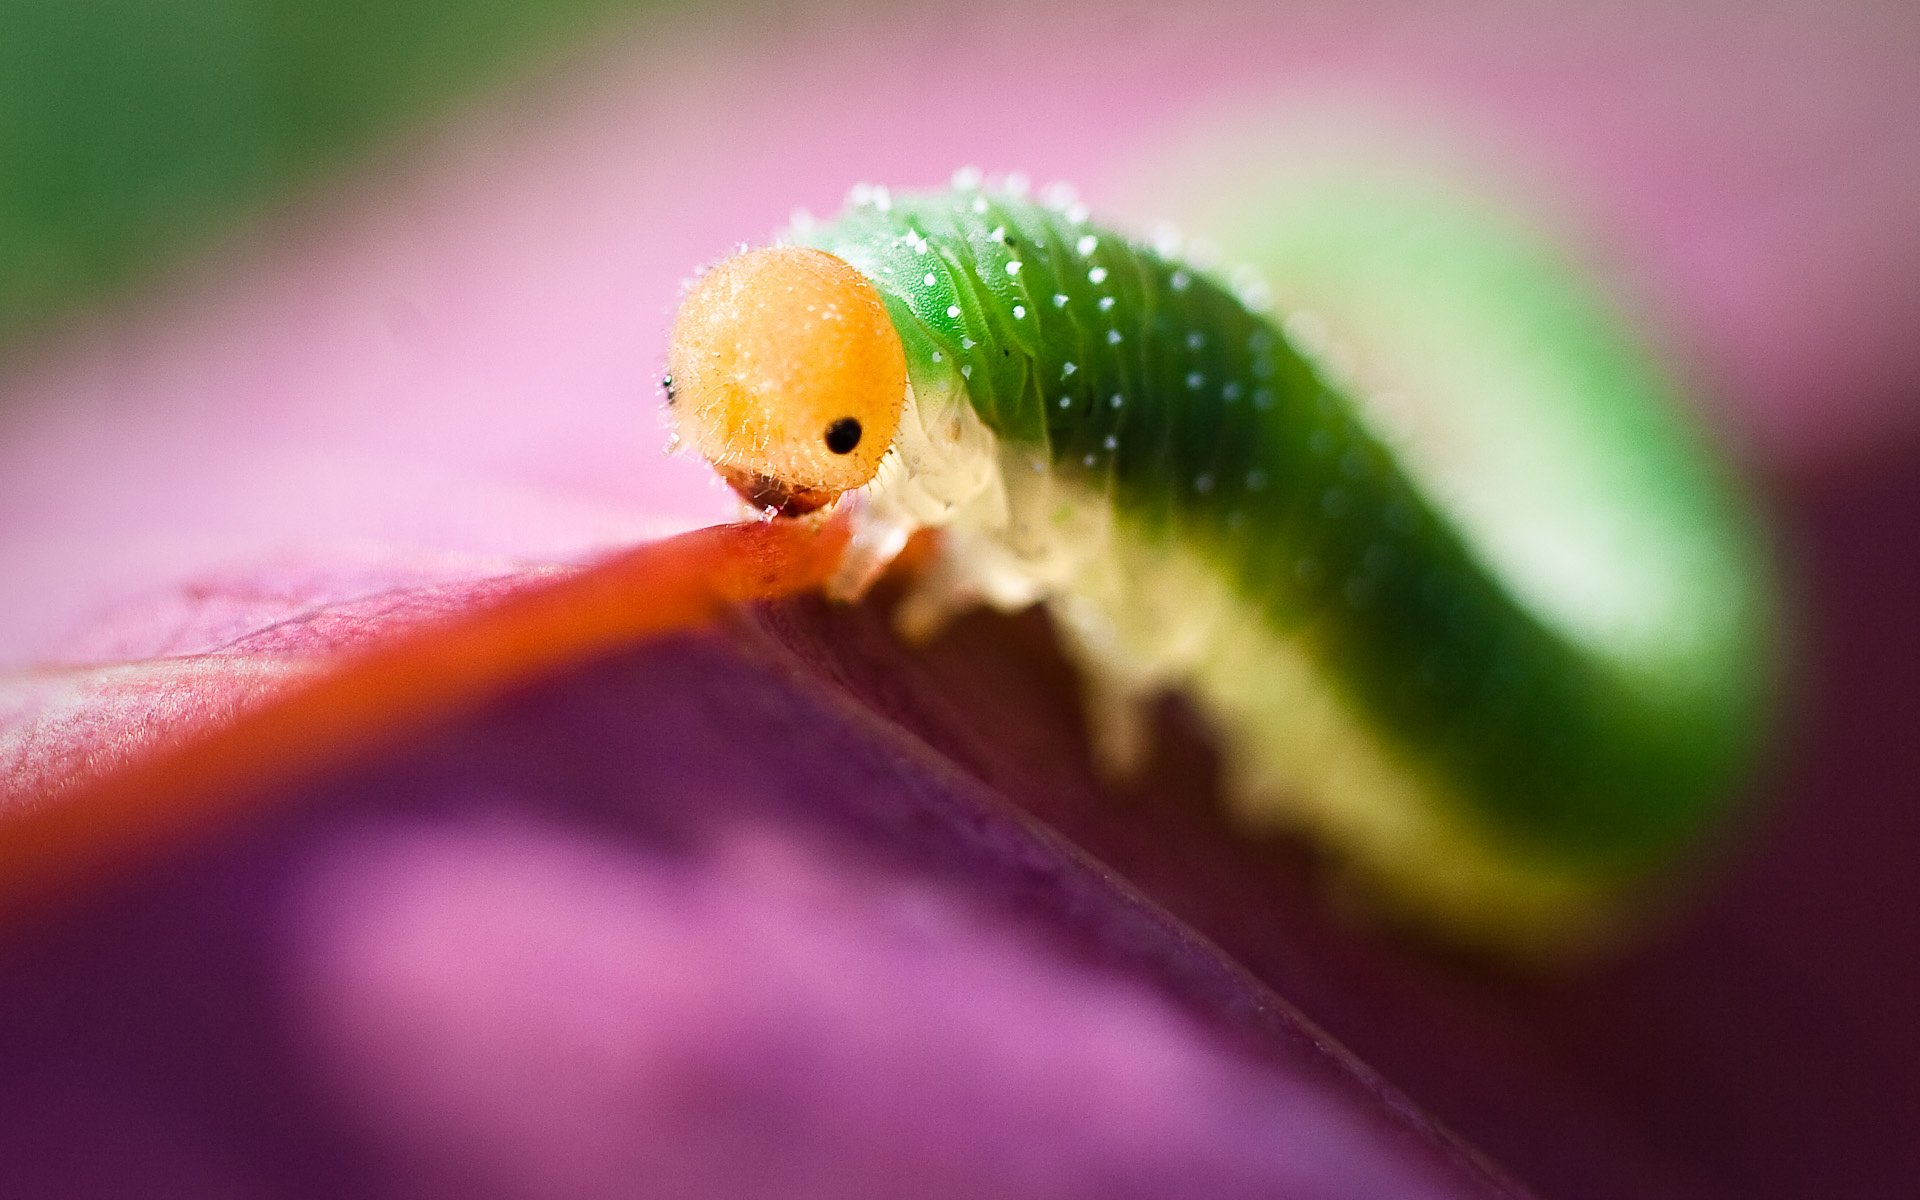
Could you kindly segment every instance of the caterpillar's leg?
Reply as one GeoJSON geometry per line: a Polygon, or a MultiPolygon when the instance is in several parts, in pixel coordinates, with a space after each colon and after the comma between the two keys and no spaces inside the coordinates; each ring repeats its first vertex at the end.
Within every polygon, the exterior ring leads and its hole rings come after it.
{"type": "Polygon", "coordinates": [[[922,644],[936,636],[955,618],[985,602],[986,597],[978,582],[966,567],[947,538],[937,549],[924,569],[911,583],[896,611],[894,619],[897,633],[910,644],[922,644]]]}
{"type": "Polygon", "coordinates": [[[1153,702],[1155,693],[1098,670],[1086,673],[1083,683],[1083,704],[1088,724],[1091,756],[1096,769],[1111,782],[1126,782],[1137,778],[1146,767],[1154,747],[1153,702]]]}
{"type": "Polygon", "coordinates": [[[1057,597],[1049,607],[1064,648],[1082,676],[1082,696],[1093,764],[1111,782],[1124,782],[1136,777],[1145,767],[1153,751],[1154,702],[1162,691],[1162,683],[1151,674],[1129,669],[1132,661],[1115,652],[1115,629],[1108,615],[1076,596],[1057,597]]]}
{"type": "Polygon", "coordinates": [[[867,591],[901,552],[919,525],[910,518],[896,512],[881,512],[870,506],[861,506],[851,514],[851,535],[838,564],[826,587],[827,593],[835,599],[846,601],[858,600],[867,591]]]}

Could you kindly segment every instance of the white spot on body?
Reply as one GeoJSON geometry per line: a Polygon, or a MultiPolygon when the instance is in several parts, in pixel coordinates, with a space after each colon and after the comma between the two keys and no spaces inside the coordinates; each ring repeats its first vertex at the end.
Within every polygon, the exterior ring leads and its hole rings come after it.
{"type": "Polygon", "coordinates": [[[1191,283],[1191,277],[1185,270],[1175,270],[1170,277],[1170,286],[1177,292],[1187,290],[1191,283]]]}
{"type": "Polygon", "coordinates": [[[1113,345],[1117,345],[1123,340],[1122,335],[1119,330],[1108,330],[1106,337],[1108,344],[1113,345]]]}
{"type": "Polygon", "coordinates": [[[1092,254],[1098,245],[1098,238],[1094,235],[1088,234],[1080,237],[1076,243],[1076,250],[1079,255],[1084,257],[1092,254]]]}
{"type": "Polygon", "coordinates": [[[1196,371],[1188,373],[1185,378],[1186,386],[1191,390],[1198,390],[1204,386],[1205,378],[1202,373],[1196,371]]]}
{"type": "Polygon", "coordinates": [[[951,181],[953,187],[962,190],[971,190],[979,186],[983,177],[982,173],[977,166],[968,165],[961,167],[954,172],[951,181]]]}
{"type": "Polygon", "coordinates": [[[923,280],[926,286],[935,286],[937,282],[937,277],[934,272],[929,272],[924,275],[923,280]]]}
{"type": "Polygon", "coordinates": [[[1097,266],[1088,271],[1087,277],[1089,281],[1096,285],[1103,283],[1108,276],[1108,272],[1106,268],[1097,266]]]}
{"type": "Polygon", "coordinates": [[[1108,312],[1113,308],[1116,302],[1115,298],[1111,296],[1104,296],[1099,299],[1097,306],[1101,312],[1108,312]]]}
{"type": "Polygon", "coordinates": [[[1077,365],[1069,360],[1063,364],[1062,375],[1063,379],[1072,375],[1077,371],[1077,365]]]}
{"type": "Polygon", "coordinates": [[[1005,266],[1006,274],[1011,277],[1018,275],[1024,265],[1021,261],[1017,260],[1010,260],[1005,266]]]}
{"type": "Polygon", "coordinates": [[[956,304],[949,306],[946,311],[948,318],[959,318],[962,309],[956,304]]]}
{"type": "Polygon", "coordinates": [[[1065,294],[1059,293],[1055,293],[1052,298],[1054,305],[1056,309],[1064,307],[1068,302],[1068,298],[1065,294]]]}
{"type": "Polygon", "coordinates": [[[1024,305],[1017,304],[1013,306],[1012,314],[1015,319],[1024,319],[1027,313],[1027,311],[1024,305]]]}

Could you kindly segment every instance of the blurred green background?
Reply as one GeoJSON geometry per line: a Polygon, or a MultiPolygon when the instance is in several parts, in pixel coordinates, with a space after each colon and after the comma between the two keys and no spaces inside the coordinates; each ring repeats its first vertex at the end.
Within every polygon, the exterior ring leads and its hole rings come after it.
{"type": "Polygon", "coordinates": [[[245,215],[378,143],[383,135],[501,71],[536,60],[611,11],[660,6],[647,0],[334,0],[0,0],[0,354],[29,327],[137,276],[211,230],[245,215]]]}

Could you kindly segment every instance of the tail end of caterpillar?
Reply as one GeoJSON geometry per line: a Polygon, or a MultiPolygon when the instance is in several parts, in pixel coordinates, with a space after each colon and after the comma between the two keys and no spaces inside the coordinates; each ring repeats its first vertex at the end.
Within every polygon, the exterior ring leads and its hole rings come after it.
{"type": "Polygon", "coordinates": [[[783,517],[816,511],[871,481],[896,433],[908,391],[904,348],[876,288],[847,262],[823,251],[791,245],[745,251],[712,268],[695,283],[681,306],[671,336],[665,385],[677,438],[711,461],[718,473],[755,508],[783,517]]]}

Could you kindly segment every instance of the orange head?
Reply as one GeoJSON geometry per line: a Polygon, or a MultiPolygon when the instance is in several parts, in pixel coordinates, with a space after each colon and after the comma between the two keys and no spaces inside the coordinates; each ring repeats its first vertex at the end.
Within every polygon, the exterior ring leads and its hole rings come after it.
{"type": "Polygon", "coordinates": [[[686,296],[674,324],[668,358],[668,394],[679,436],[708,459],[725,479],[751,503],[790,516],[812,511],[872,479],[898,428],[906,396],[907,376],[903,345],[874,286],[842,259],[823,251],[789,245],[745,251],[707,272],[686,296]]]}

